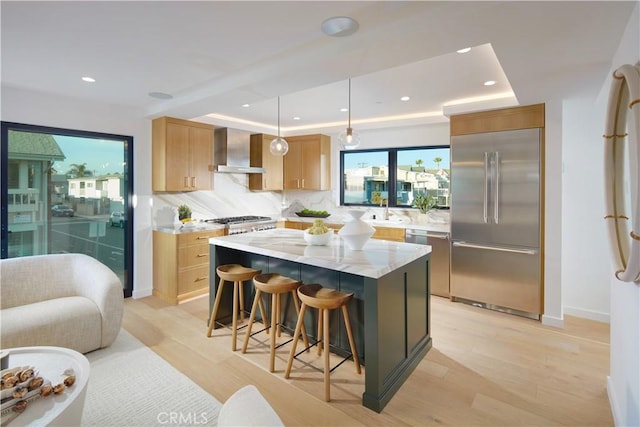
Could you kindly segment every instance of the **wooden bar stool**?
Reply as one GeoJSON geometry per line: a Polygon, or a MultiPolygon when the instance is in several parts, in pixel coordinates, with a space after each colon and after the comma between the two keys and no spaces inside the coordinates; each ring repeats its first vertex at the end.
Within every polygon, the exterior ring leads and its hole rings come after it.
{"type": "MultiPolygon", "coordinates": [[[[213,330],[225,282],[233,282],[233,302],[232,325],[232,342],[231,347],[234,352],[236,349],[236,345],[238,325],[237,323],[238,317],[238,309],[240,309],[240,314],[241,320],[244,320],[244,296],[242,283],[251,279],[262,271],[254,269],[237,264],[222,265],[217,267],[216,271],[220,279],[208,328],[207,337],[211,337],[212,330],[213,330]]],[[[264,313],[264,308],[261,309],[264,313]]]]}
{"type": "MultiPolygon", "coordinates": [[[[246,353],[253,323],[254,323],[257,307],[261,306],[261,312],[265,328],[255,333],[258,333],[266,330],[268,334],[271,328],[270,341],[270,372],[275,372],[275,350],[279,347],[291,341],[291,340],[276,346],[276,330],[278,336],[281,336],[281,324],[279,319],[281,318],[281,295],[290,292],[292,296],[293,303],[297,314],[300,314],[300,305],[296,291],[301,286],[301,282],[291,278],[274,273],[256,275],[253,279],[254,286],[256,290],[248,324],[248,328],[245,337],[242,352],[246,353]],[[261,293],[271,294],[271,321],[269,327],[262,303],[261,293]]],[[[302,329],[303,340],[306,346],[309,346],[308,340],[303,324],[302,329]]]]}
{"type": "Polygon", "coordinates": [[[333,289],[325,288],[318,284],[301,285],[297,290],[298,295],[302,303],[297,322],[294,338],[293,345],[291,349],[285,374],[285,378],[289,378],[293,360],[297,356],[296,352],[297,338],[300,333],[304,323],[304,316],[307,306],[317,308],[319,313],[318,322],[318,355],[322,350],[322,340],[324,340],[324,376],[325,400],[330,402],[330,374],[329,353],[330,347],[329,324],[330,310],[338,308],[341,308],[351,351],[356,368],[357,373],[361,374],[361,368],[351,328],[347,307],[353,296],[352,292],[348,294],[333,289]]]}

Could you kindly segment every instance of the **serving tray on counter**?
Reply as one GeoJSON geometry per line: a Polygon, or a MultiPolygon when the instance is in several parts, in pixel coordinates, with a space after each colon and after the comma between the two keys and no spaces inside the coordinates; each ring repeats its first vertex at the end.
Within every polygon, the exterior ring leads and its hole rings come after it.
{"type": "Polygon", "coordinates": [[[299,212],[296,212],[296,215],[300,217],[304,217],[321,218],[326,218],[330,216],[330,214],[311,214],[299,212]]]}

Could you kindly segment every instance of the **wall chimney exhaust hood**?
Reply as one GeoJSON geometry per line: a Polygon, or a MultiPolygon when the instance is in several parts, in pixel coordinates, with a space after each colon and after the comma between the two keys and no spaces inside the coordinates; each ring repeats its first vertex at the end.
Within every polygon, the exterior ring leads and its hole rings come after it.
{"type": "Polygon", "coordinates": [[[264,173],[265,169],[261,167],[254,167],[250,166],[250,132],[229,128],[216,128],[214,131],[214,171],[221,173],[264,173]]]}

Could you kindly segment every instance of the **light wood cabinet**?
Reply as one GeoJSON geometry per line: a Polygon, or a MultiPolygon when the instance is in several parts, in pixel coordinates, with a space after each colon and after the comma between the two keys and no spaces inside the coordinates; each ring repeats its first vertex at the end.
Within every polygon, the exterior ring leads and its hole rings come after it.
{"type": "Polygon", "coordinates": [[[153,294],[171,304],[176,304],[186,299],[205,294],[209,292],[209,238],[224,235],[224,229],[217,230],[197,231],[178,234],[167,233],[159,231],[153,231],[153,294]]]}
{"type": "Polygon", "coordinates": [[[265,172],[261,174],[249,174],[249,189],[256,191],[274,191],[283,190],[283,182],[284,160],[282,156],[275,156],[270,153],[270,143],[276,136],[264,134],[254,134],[250,136],[250,166],[255,167],[261,167],[265,169],[265,172]]]}
{"type": "Polygon", "coordinates": [[[319,190],[331,190],[331,141],[328,135],[314,134],[313,135],[295,136],[285,138],[289,145],[289,151],[284,157],[284,189],[319,190]]]}
{"type": "Polygon", "coordinates": [[[372,238],[377,239],[394,241],[401,242],[405,242],[405,229],[398,227],[393,227],[375,226],[375,232],[372,236],[372,238]]]}
{"type": "Polygon", "coordinates": [[[306,228],[310,227],[311,225],[304,222],[292,221],[284,221],[284,227],[282,228],[292,229],[303,230],[306,228]]]}
{"type": "Polygon", "coordinates": [[[183,191],[206,190],[212,189],[213,156],[213,126],[208,124],[167,117],[153,119],[152,126],[152,191],[183,191]]]}

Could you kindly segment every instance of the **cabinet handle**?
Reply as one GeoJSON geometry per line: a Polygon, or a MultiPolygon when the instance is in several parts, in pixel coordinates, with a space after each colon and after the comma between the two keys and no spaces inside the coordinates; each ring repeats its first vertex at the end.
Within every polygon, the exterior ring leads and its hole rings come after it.
{"type": "Polygon", "coordinates": [[[203,277],[199,277],[195,279],[196,282],[206,280],[208,279],[208,276],[201,276],[203,277]]]}
{"type": "Polygon", "coordinates": [[[302,188],[304,188],[304,179],[300,180],[302,181],[302,188]]]}
{"type": "Polygon", "coordinates": [[[200,236],[196,237],[196,240],[208,240],[209,237],[207,236],[200,236]]]}
{"type": "Polygon", "coordinates": [[[206,257],[209,255],[206,253],[202,254],[198,254],[195,256],[200,257],[206,257]]]}
{"type": "Polygon", "coordinates": [[[484,179],[483,202],[483,221],[486,225],[488,222],[488,202],[489,170],[489,158],[488,160],[489,153],[484,151],[484,179]]]}
{"type": "Polygon", "coordinates": [[[444,240],[448,240],[448,235],[444,234],[434,234],[428,233],[425,235],[429,238],[435,238],[444,240]]]}
{"type": "Polygon", "coordinates": [[[196,177],[191,177],[191,183],[192,183],[191,187],[195,188],[196,186],[196,177]]]}
{"type": "Polygon", "coordinates": [[[188,177],[185,176],[184,179],[184,187],[187,188],[189,187],[188,182],[188,177]]]}
{"type": "Polygon", "coordinates": [[[500,182],[501,178],[500,173],[500,156],[497,150],[494,155],[495,161],[495,176],[496,182],[495,180],[494,199],[494,220],[495,224],[499,224],[499,212],[500,182]]]}
{"type": "Polygon", "coordinates": [[[462,241],[458,242],[454,242],[452,245],[455,247],[471,248],[475,249],[490,250],[504,252],[515,253],[529,255],[536,255],[538,250],[530,249],[504,248],[500,247],[473,244],[462,241]]]}

